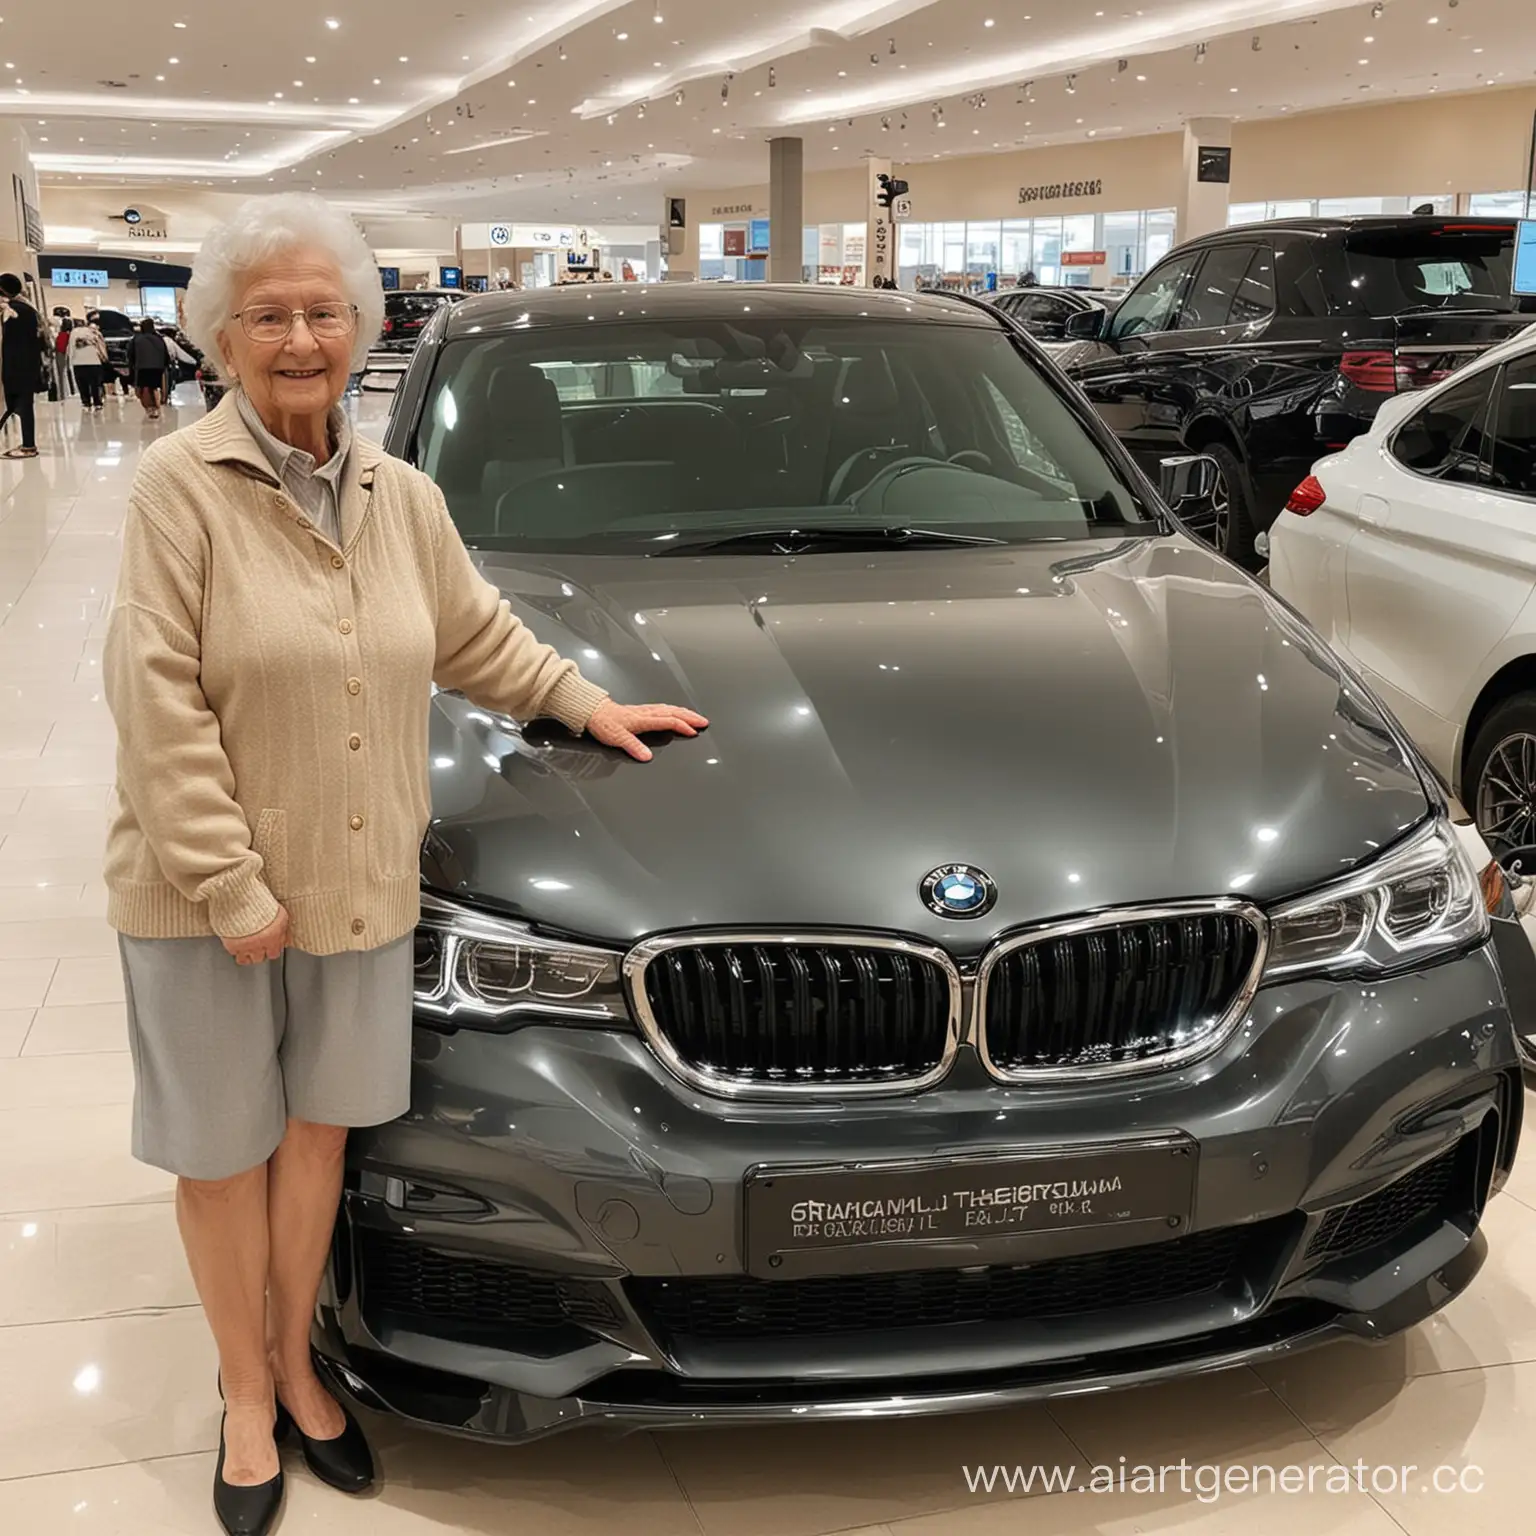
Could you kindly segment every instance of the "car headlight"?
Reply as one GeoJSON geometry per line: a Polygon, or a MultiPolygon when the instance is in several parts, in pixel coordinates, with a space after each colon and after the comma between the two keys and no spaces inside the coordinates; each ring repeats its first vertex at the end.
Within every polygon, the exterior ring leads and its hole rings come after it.
{"type": "Polygon", "coordinates": [[[440,1021],[447,1027],[507,1031],[542,1018],[598,1023],[629,1020],[618,954],[547,938],[522,925],[473,910],[423,892],[421,920],[415,935],[414,1012],[425,1024],[440,1021]]]}
{"type": "Polygon", "coordinates": [[[1487,940],[1490,930],[1485,888],[1451,825],[1438,818],[1371,865],[1335,885],[1271,913],[1266,979],[1299,972],[1377,974],[1412,968],[1487,940]]]}

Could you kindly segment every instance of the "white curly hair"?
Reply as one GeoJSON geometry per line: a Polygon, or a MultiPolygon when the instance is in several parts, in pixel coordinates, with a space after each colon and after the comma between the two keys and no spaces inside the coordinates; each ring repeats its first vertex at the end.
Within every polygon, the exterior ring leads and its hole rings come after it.
{"type": "Polygon", "coordinates": [[[282,252],[303,247],[323,249],[333,257],[340,271],[346,298],[358,308],[358,321],[353,350],[353,367],[360,368],[380,332],[384,311],[384,299],[376,260],[362,233],[350,217],[317,195],[293,192],[250,198],[206,236],[196,257],[184,304],[185,329],[211,364],[223,365],[217,337],[230,324],[243,275],[282,252]]]}

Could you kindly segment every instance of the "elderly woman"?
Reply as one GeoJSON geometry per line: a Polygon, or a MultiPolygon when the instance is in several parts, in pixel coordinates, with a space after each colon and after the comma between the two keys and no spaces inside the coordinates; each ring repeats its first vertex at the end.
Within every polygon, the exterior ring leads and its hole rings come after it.
{"type": "Polygon", "coordinates": [[[119,931],[135,1074],[134,1155],[178,1175],[177,1215],[192,1274],[218,1348],[225,1411],[214,1488],[215,1511],[231,1536],[260,1536],[276,1518],[284,1485],[275,1441],[294,1433],[314,1474],[348,1493],[369,1487],[374,1467],[360,1428],[315,1374],[308,1337],[339,1199],[347,1128],[387,1122],[409,1108],[413,928],[419,916],[419,845],[428,820],[427,711],[433,682],[518,718],[548,717],[645,762],[642,732],[697,733],[707,722],[685,708],[619,706],[526,630],[472,563],[432,482],[353,433],[337,403],[379,329],[384,305],[374,259],[352,222],[314,197],[284,195],[248,202],[204,242],[186,298],[188,331],[234,385],[216,411],[149,448],[133,488],[106,656],[108,695],[119,733],[118,809],[107,850],[110,922],[119,931]]]}

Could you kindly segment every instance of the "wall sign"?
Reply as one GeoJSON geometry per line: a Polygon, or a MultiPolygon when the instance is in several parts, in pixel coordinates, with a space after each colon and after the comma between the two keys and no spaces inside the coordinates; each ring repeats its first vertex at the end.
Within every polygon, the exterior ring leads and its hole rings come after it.
{"type": "Polygon", "coordinates": [[[512,245],[512,230],[510,225],[494,223],[488,226],[488,243],[494,247],[506,247],[512,245]]]}
{"type": "Polygon", "coordinates": [[[1085,267],[1108,265],[1108,253],[1101,250],[1076,250],[1062,252],[1061,263],[1064,267],[1085,267]]]}
{"type": "Polygon", "coordinates": [[[1197,180],[1202,183],[1219,184],[1231,184],[1232,151],[1230,147],[1218,146],[1199,146],[1197,161],[1197,180]]]}
{"type": "Polygon", "coordinates": [[[379,267],[380,282],[382,291],[398,291],[400,282],[400,268],[396,266],[379,267]]]}
{"type": "Polygon", "coordinates": [[[1018,191],[1018,201],[1020,205],[1077,198],[1099,197],[1103,195],[1103,179],[1094,179],[1020,187],[1018,191]]]}
{"type": "Polygon", "coordinates": [[[770,251],[770,221],[766,219],[751,219],[748,228],[748,256],[767,256],[770,251]]]}
{"type": "Polygon", "coordinates": [[[108,272],[104,269],[76,269],[55,267],[48,281],[55,287],[82,288],[96,288],[105,289],[109,284],[108,272]]]}
{"type": "Polygon", "coordinates": [[[440,287],[448,289],[457,289],[461,287],[463,274],[461,266],[444,266],[439,268],[440,287]]]}
{"type": "Polygon", "coordinates": [[[729,217],[748,216],[754,213],[755,209],[752,203],[716,206],[711,209],[712,217],[720,218],[729,217]]]}
{"type": "Polygon", "coordinates": [[[723,254],[727,257],[744,257],[747,252],[747,231],[745,227],[726,227],[723,232],[723,254]]]}
{"type": "Polygon", "coordinates": [[[686,229],[686,200],[682,198],[668,198],[668,222],[671,229],[686,229]]]}

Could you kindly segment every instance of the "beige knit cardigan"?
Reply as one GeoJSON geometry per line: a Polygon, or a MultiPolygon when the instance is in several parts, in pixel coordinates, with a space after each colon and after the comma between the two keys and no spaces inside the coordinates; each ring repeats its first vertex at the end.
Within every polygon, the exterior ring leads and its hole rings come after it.
{"type": "Polygon", "coordinates": [[[121,568],[105,652],[106,695],[118,729],[117,809],[107,845],[108,919],[121,933],[137,937],[243,936],[262,930],[286,906],[295,947],[319,955],[378,947],[410,932],[419,918],[419,847],[429,819],[427,743],[431,683],[461,691],[482,707],[525,720],[548,715],[578,733],[606,696],[551,648],[538,643],[474,566],[432,481],[372,443],[356,438],[340,484],[340,544],[329,542],[278,484],[230,397],[209,415],[149,448],[131,490],[121,568]]]}

